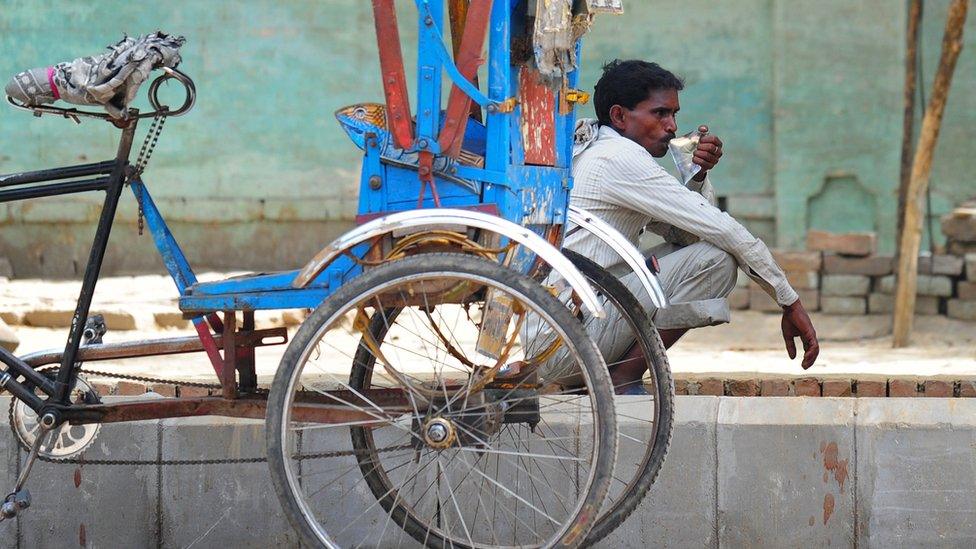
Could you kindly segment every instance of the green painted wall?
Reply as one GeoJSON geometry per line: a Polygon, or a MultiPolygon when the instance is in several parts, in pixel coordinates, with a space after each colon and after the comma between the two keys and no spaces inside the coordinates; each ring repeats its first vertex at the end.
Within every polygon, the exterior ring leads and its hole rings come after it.
{"type": "MultiPolygon", "coordinates": [[[[346,104],[381,98],[370,5],[363,1],[318,0],[176,1],[150,4],[102,0],[89,2],[4,0],[0,16],[0,75],[4,80],[19,70],[94,53],[126,32],[137,34],[159,29],[187,36],[182,68],[195,78],[199,90],[198,107],[186,118],[169,120],[146,178],[194,264],[217,268],[270,269],[296,266],[349,225],[356,205],[358,156],[334,122],[332,111],[346,104]]],[[[628,2],[625,17],[601,17],[585,42],[582,82],[591,89],[603,61],[617,56],[654,59],[686,77],[679,123],[687,130],[705,122],[724,139],[727,152],[713,178],[730,211],[768,241],[784,247],[801,247],[806,228],[878,230],[884,251],[893,249],[901,124],[902,61],[906,10],[904,0],[798,2],[784,0],[628,2]]],[[[11,257],[18,275],[75,275],[85,259],[99,196],[0,205],[0,254],[11,257]]],[[[34,118],[12,109],[0,109],[0,174],[112,156],[118,132],[106,124],[34,118]]],[[[970,17],[931,178],[936,216],[975,193],[971,176],[976,158],[968,149],[974,135],[976,64],[976,17],[970,17]]],[[[136,237],[134,201],[126,199],[105,268],[114,271],[159,270],[148,237],[136,237]]],[[[937,61],[948,0],[926,3],[922,50],[928,91],[937,61]]],[[[413,58],[414,14],[409,1],[398,1],[408,66],[413,58]]]]}

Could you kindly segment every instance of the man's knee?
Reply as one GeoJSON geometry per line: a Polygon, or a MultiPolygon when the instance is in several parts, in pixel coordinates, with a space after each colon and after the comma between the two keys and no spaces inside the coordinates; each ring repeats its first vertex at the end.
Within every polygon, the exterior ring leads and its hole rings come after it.
{"type": "Polygon", "coordinates": [[[719,269],[722,274],[722,278],[730,282],[731,286],[734,287],[738,274],[738,264],[735,258],[730,254],[728,252],[722,251],[719,262],[719,269]]]}
{"type": "Polygon", "coordinates": [[[661,269],[659,277],[670,302],[685,302],[705,299],[724,298],[734,289],[737,273],[737,264],[733,256],[708,242],[701,241],[685,247],[681,247],[658,259],[661,269]]]}
{"type": "Polygon", "coordinates": [[[702,251],[708,265],[707,270],[710,271],[709,276],[711,282],[710,286],[718,290],[716,297],[725,297],[729,295],[734,288],[738,274],[738,264],[735,258],[729,253],[709,243],[700,243],[705,245],[706,249],[702,251]]]}

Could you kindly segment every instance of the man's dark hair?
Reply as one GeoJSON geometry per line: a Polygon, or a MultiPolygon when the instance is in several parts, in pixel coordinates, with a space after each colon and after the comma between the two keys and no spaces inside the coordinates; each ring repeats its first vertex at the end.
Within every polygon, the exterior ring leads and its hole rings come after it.
{"type": "Polygon", "coordinates": [[[603,74],[595,86],[594,99],[595,111],[601,125],[611,125],[609,110],[615,104],[631,109],[649,97],[651,92],[661,90],[682,90],[684,86],[683,80],[671,72],[654,63],[641,60],[622,60],[616,59],[603,65],[603,74]]]}

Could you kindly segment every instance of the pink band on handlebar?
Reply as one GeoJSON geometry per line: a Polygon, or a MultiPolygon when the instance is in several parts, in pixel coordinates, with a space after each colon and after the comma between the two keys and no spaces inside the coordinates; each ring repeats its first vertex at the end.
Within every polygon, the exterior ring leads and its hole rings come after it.
{"type": "Polygon", "coordinates": [[[55,72],[54,67],[47,67],[47,73],[48,83],[55,100],[60,99],[60,95],[54,81],[54,74],[55,72]]]}

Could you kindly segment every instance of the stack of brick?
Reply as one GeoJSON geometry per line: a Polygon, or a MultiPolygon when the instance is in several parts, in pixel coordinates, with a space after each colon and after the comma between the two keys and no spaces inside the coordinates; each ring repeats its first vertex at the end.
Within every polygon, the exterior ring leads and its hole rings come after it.
{"type": "Polygon", "coordinates": [[[963,272],[964,276],[957,282],[955,297],[947,301],[947,315],[952,318],[976,321],[976,253],[969,253],[964,256],[964,265],[963,272]]]}
{"type": "Polygon", "coordinates": [[[946,249],[963,263],[962,273],[957,282],[953,298],[946,301],[946,312],[949,317],[967,320],[976,320],[976,200],[971,200],[963,204],[942,218],[941,223],[943,233],[946,237],[947,241],[946,249]]]}
{"type": "Polygon", "coordinates": [[[959,256],[976,253],[976,199],[965,202],[941,219],[941,229],[947,240],[946,247],[947,251],[951,254],[959,256]]]}
{"type": "MultiPolygon", "coordinates": [[[[808,251],[774,251],[773,255],[808,311],[821,311],[833,314],[865,314],[871,284],[870,275],[879,270],[879,263],[874,254],[877,244],[875,235],[871,233],[836,234],[813,230],[808,233],[808,251]]],[[[749,304],[753,310],[773,312],[780,308],[753,282],[750,287],[749,304]]],[[[890,258],[885,265],[881,260],[880,267],[890,273],[891,265],[890,258]]]]}
{"type": "MultiPolygon", "coordinates": [[[[944,311],[944,303],[953,293],[953,285],[954,279],[959,277],[963,270],[963,259],[956,256],[941,254],[935,255],[924,255],[918,258],[918,268],[915,313],[919,315],[937,315],[944,311]]],[[[880,278],[875,282],[876,293],[872,295],[875,305],[870,312],[877,314],[884,314],[891,313],[894,308],[894,296],[896,285],[896,276],[892,274],[880,278]]]]}
{"type": "Polygon", "coordinates": [[[809,230],[807,237],[807,250],[823,253],[822,274],[820,290],[821,294],[821,311],[830,314],[860,315],[866,313],[873,275],[891,273],[891,259],[875,255],[877,250],[877,241],[875,233],[850,233],[838,234],[815,230],[809,230]]]}
{"type": "MultiPolygon", "coordinates": [[[[895,278],[895,262],[892,256],[877,254],[877,241],[875,233],[833,233],[811,229],[808,233],[807,251],[797,252],[774,251],[773,255],[782,268],[808,310],[841,315],[892,314],[894,306],[895,278]]],[[[931,255],[926,253],[918,259],[917,292],[915,310],[917,315],[933,315],[944,314],[957,319],[976,320],[976,253],[964,255],[942,254],[931,255]]],[[[757,285],[742,274],[729,303],[736,309],[750,309],[767,312],[779,312],[779,307],[757,285]]],[[[964,233],[957,222],[953,235],[971,234],[976,238],[976,224],[972,228],[972,233],[964,233]]]]}

